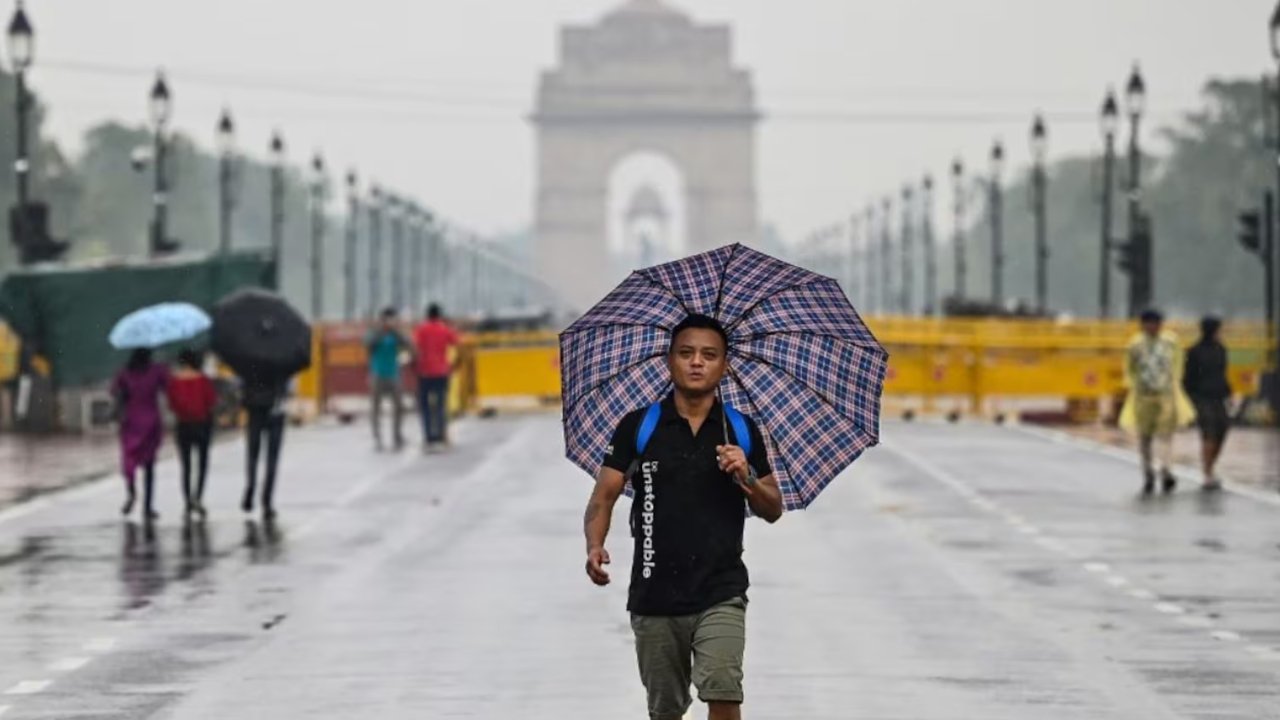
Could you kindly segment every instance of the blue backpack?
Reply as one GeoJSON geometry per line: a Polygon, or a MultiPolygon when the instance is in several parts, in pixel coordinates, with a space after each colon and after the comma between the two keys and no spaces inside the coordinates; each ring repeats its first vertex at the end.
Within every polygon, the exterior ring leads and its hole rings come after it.
{"type": "MultiPolygon", "coordinates": [[[[750,457],[752,445],[751,437],[745,417],[738,411],[727,404],[722,404],[722,408],[732,429],[733,437],[746,456],[750,457]]],[[[648,407],[637,432],[635,444],[637,459],[643,454],[656,428],[661,412],[661,403],[654,403],[648,407]]]]}

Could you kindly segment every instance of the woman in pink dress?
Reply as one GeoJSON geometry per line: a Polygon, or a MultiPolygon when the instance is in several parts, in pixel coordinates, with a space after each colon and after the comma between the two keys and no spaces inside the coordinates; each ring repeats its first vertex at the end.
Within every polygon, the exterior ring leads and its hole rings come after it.
{"type": "Polygon", "coordinates": [[[152,352],[148,349],[136,349],[130,357],[126,367],[117,374],[111,389],[119,410],[122,470],[126,483],[127,498],[121,512],[126,516],[131,513],[136,500],[135,481],[137,471],[142,468],[144,475],[144,495],[143,512],[145,521],[153,520],[159,516],[153,509],[154,467],[158,451],[163,438],[163,425],[159,401],[166,387],[169,374],[166,367],[152,362],[152,352]]]}

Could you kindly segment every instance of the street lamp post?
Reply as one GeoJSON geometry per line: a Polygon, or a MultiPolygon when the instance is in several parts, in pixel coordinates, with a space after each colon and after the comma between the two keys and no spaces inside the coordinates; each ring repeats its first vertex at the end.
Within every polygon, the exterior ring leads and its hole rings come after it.
{"type": "Polygon", "coordinates": [[[26,72],[33,61],[34,49],[34,33],[21,1],[19,1],[7,30],[8,48],[16,84],[15,103],[17,126],[17,152],[14,166],[17,188],[17,204],[20,212],[24,212],[29,200],[29,184],[31,165],[28,150],[28,117],[30,106],[26,85],[26,72]]]}
{"type": "Polygon", "coordinates": [[[218,122],[216,134],[219,153],[219,254],[225,258],[230,253],[232,240],[231,224],[233,208],[233,168],[232,164],[235,150],[235,137],[234,124],[229,110],[224,109],[218,122]]]}
{"type": "Polygon", "coordinates": [[[358,235],[359,202],[358,191],[358,176],[354,170],[349,170],[345,176],[348,206],[344,244],[344,319],[349,322],[355,319],[357,290],[356,285],[357,272],[356,267],[356,258],[358,235]]]}
{"type": "Polygon", "coordinates": [[[167,126],[172,114],[172,97],[163,72],[157,74],[150,93],[150,114],[154,129],[154,179],[155,183],[153,195],[154,214],[151,229],[150,253],[153,258],[174,252],[178,245],[167,238],[167,223],[168,183],[166,173],[166,156],[167,144],[165,134],[167,126]]]}
{"type": "MultiPolygon", "coordinates": [[[[1275,343],[1280,343],[1280,313],[1275,310],[1280,304],[1280,298],[1276,298],[1274,274],[1280,265],[1280,229],[1275,226],[1275,218],[1268,234],[1271,239],[1270,245],[1267,249],[1266,265],[1272,278],[1268,284],[1266,304],[1272,311],[1274,322],[1269,330],[1275,343]]],[[[1278,70],[1272,99],[1275,103],[1276,138],[1275,155],[1277,178],[1277,192],[1276,197],[1280,199],[1280,70],[1278,70]]],[[[1274,60],[1280,63],[1280,3],[1278,3],[1273,13],[1269,23],[1271,49],[1274,60]]],[[[1280,345],[1273,345],[1273,360],[1280,357],[1280,345]]]]}
{"type": "Polygon", "coordinates": [[[284,220],[284,178],[285,146],[281,135],[277,130],[272,136],[269,147],[271,163],[270,178],[270,248],[274,289],[281,290],[284,220]]]}
{"type": "Polygon", "coordinates": [[[386,200],[391,246],[390,276],[391,284],[391,306],[398,311],[404,308],[404,264],[403,223],[405,208],[404,201],[397,195],[388,195],[386,200]]]}
{"type": "Polygon", "coordinates": [[[857,214],[852,214],[848,221],[847,263],[845,276],[846,280],[846,293],[851,302],[856,295],[858,254],[859,236],[859,218],[857,214]]]}
{"type": "Polygon", "coordinates": [[[881,303],[882,312],[891,313],[894,305],[892,281],[892,240],[891,229],[892,197],[886,196],[882,202],[881,229],[880,266],[881,294],[881,303]]]}
{"type": "Polygon", "coordinates": [[[1151,302],[1151,249],[1148,244],[1151,240],[1145,228],[1141,214],[1141,174],[1142,166],[1139,135],[1141,118],[1145,108],[1146,94],[1145,82],[1136,63],[1126,86],[1126,109],[1130,119],[1128,206],[1128,236],[1131,249],[1138,261],[1133,267],[1130,278],[1129,307],[1129,316],[1135,316],[1151,302]]]}
{"type": "Polygon", "coordinates": [[[1047,262],[1049,253],[1047,237],[1046,200],[1047,178],[1045,165],[1048,147],[1047,129],[1042,116],[1037,115],[1033,122],[1030,134],[1030,142],[1033,159],[1032,182],[1032,200],[1035,230],[1035,292],[1037,312],[1043,316],[1048,310],[1047,262]]]}
{"type": "Polygon", "coordinates": [[[900,257],[901,264],[900,311],[905,316],[911,316],[915,314],[914,300],[914,258],[912,213],[914,208],[913,188],[909,185],[905,185],[902,191],[902,219],[900,257]]]}
{"type": "Polygon", "coordinates": [[[932,175],[926,174],[922,182],[921,205],[921,230],[925,264],[924,311],[926,315],[933,315],[937,310],[937,277],[936,248],[933,227],[933,180],[932,175]]]}
{"type": "Polygon", "coordinates": [[[374,183],[370,190],[370,198],[367,209],[369,218],[368,293],[368,316],[373,317],[378,311],[382,296],[381,291],[381,277],[382,253],[381,244],[382,220],[384,205],[384,195],[380,187],[374,183]]]}
{"type": "Polygon", "coordinates": [[[1099,287],[1099,316],[1104,319],[1110,316],[1111,259],[1113,242],[1112,238],[1115,159],[1115,141],[1119,118],[1118,104],[1113,90],[1109,90],[1101,109],[1101,129],[1104,143],[1102,191],[1101,229],[1100,248],[1101,253],[1099,287]]]}
{"type": "Polygon", "coordinates": [[[423,304],[424,290],[424,229],[425,219],[424,212],[412,202],[409,206],[409,233],[408,237],[410,254],[409,267],[409,308],[411,313],[415,312],[423,304]]]}
{"type": "Polygon", "coordinates": [[[867,312],[880,310],[877,306],[878,293],[877,289],[878,273],[876,266],[875,248],[876,244],[875,227],[875,208],[874,203],[868,203],[864,212],[864,233],[863,242],[864,250],[865,296],[866,308],[867,312]]]}
{"type": "Polygon", "coordinates": [[[311,165],[311,256],[310,260],[311,312],[313,320],[321,320],[324,314],[323,295],[323,248],[325,229],[325,207],[328,179],[323,157],[318,151],[313,157],[311,165]]]}
{"type": "Polygon", "coordinates": [[[965,242],[965,211],[966,189],[964,185],[964,172],[962,159],[956,158],[951,165],[953,210],[954,293],[956,300],[961,300],[966,296],[967,262],[965,242]]]}
{"type": "Polygon", "coordinates": [[[1001,179],[1004,162],[1004,151],[1002,143],[998,140],[992,146],[990,157],[989,204],[989,218],[991,233],[991,302],[998,310],[1003,304],[1004,299],[1003,286],[1004,255],[1003,248],[1003,201],[1001,179]]]}

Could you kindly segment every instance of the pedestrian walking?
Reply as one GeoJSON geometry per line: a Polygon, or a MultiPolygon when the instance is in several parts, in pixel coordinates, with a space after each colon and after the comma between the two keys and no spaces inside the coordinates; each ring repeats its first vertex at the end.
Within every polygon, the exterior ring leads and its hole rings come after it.
{"type": "Polygon", "coordinates": [[[1169,493],[1176,489],[1177,479],[1172,471],[1173,455],[1173,436],[1176,429],[1192,421],[1195,413],[1182,391],[1184,358],[1176,336],[1164,327],[1164,317],[1158,310],[1148,309],[1140,315],[1140,332],[1132,338],[1126,350],[1124,372],[1128,393],[1120,420],[1121,427],[1137,434],[1141,458],[1143,477],[1142,493],[1147,494],[1154,492],[1158,475],[1162,492],[1169,493]]]}
{"type": "Polygon", "coordinates": [[[123,476],[126,482],[126,501],[122,508],[122,515],[131,515],[136,499],[136,475],[140,469],[143,474],[144,485],[143,518],[149,522],[159,517],[154,508],[154,485],[155,463],[163,437],[163,426],[159,400],[166,387],[169,373],[165,366],[153,362],[151,349],[145,348],[133,349],[125,367],[116,376],[112,385],[112,394],[116,404],[119,421],[123,476]]]}
{"type": "Polygon", "coordinates": [[[748,575],[742,556],[746,509],[771,523],[780,518],[784,510],[782,493],[770,468],[764,439],[754,420],[721,403],[716,394],[728,367],[728,337],[722,323],[706,315],[691,314],[673,328],[666,363],[674,391],[658,403],[626,414],[613,433],[584,516],[588,578],[600,587],[612,580],[604,567],[611,562],[605,544],[615,503],[630,480],[636,492],[630,523],[635,543],[628,603],[640,675],[647,693],[650,718],[680,719],[691,705],[690,683],[709,707],[711,720],[739,719],[742,702],[748,575]]]}
{"type": "Polygon", "coordinates": [[[444,320],[441,306],[432,303],[427,310],[425,321],[416,328],[414,342],[417,351],[418,407],[423,426],[424,440],[424,450],[448,444],[447,424],[448,419],[449,379],[455,368],[449,358],[449,352],[459,344],[458,333],[444,320]]]}
{"type": "Polygon", "coordinates": [[[1205,491],[1217,491],[1222,486],[1215,472],[1215,467],[1226,439],[1230,422],[1228,406],[1232,393],[1228,377],[1228,352],[1220,339],[1221,319],[1212,316],[1203,318],[1200,324],[1201,334],[1200,340],[1186,351],[1183,387],[1195,408],[1196,420],[1201,436],[1201,456],[1204,479],[1202,487],[1205,491]]]}
{"type": "Polygon", "coordinates": [[[402,423],[404,409],[402,395],[400,355],[404,351],[413,354],[413,347],[396,327],[397,311],[389,306],[380,313],[378,325],[368,333],[366,344],[369,360],[369,368],[372,429],[376,448],[380,451],[383,447],[381,427],[381,408],[384,400],[390,400],[393,413],[393,440],[396,451],[404,447],[402,423]]]}
{"type": "Polygon", "coordinates": [[[247,431],[247,467],[246,484],[242,500],[242,510],[246,513],[253,513],[258,466],[264,440],[266,445],[264,482],[261,497],[261,505],[264,518],[271,519],[276,515],[273,501],[279,461],[285,430],[285,411],[284,404],[288,394],[289,379],[279,376],[252,376],[242,379],[242,405],[248,414],[247,431]]]}
{"type": "Polygon", "coordinates": [[[217,401],[217,393],[213,382],[203,371],[203,354],[193,349],[185,349],[178,355],[178,366],[170,376],[167,387],[168,402],[176,421],[175,435],[182,475],[182,486],[185,503],[185,517],[189,521],[194,515],[203,521],[208,515],[202,501],[208,471],[209,453],[213,430],[213,419],[217,401]],[[193,488],[193,460],[195,481],[193,488]]]}

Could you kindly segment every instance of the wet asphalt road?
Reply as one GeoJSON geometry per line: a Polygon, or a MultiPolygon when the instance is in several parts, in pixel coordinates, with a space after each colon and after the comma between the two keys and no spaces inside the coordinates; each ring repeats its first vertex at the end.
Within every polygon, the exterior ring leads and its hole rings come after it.
{"type": "MultiPolygon", "coordinates": [[[[644,718],[624,605],[629,548],[621,502],[611,538],[615,584],[598,591],[583,577],[580,520],[589,481],[562,459],[557,418],[538,416],[466,423],[449,455],[374,454],[365,427],[290,430],[278,522],[269,527],[236,511],[242,456],[236,442],[220,447],[208,503],[213,514],[206,526],[181,526],[174,467],[163,465],[162,517],[153,534],[118,519],[118,482],[92,484],[0,514],[0,718],[644,718]]],[[[868,454],[806,513],[788,515],[777,525],[749,524],[746,556],[753,575],[747,661],[747,717],[933,720],[946,718],[1251,719],[1280,717],[1280,505],[1231,493],[1206,499],[1191,491],[1140,502],[1134,465],[1103,453],[1009,428],[888,425],[885,445],[868,454]]]]}

